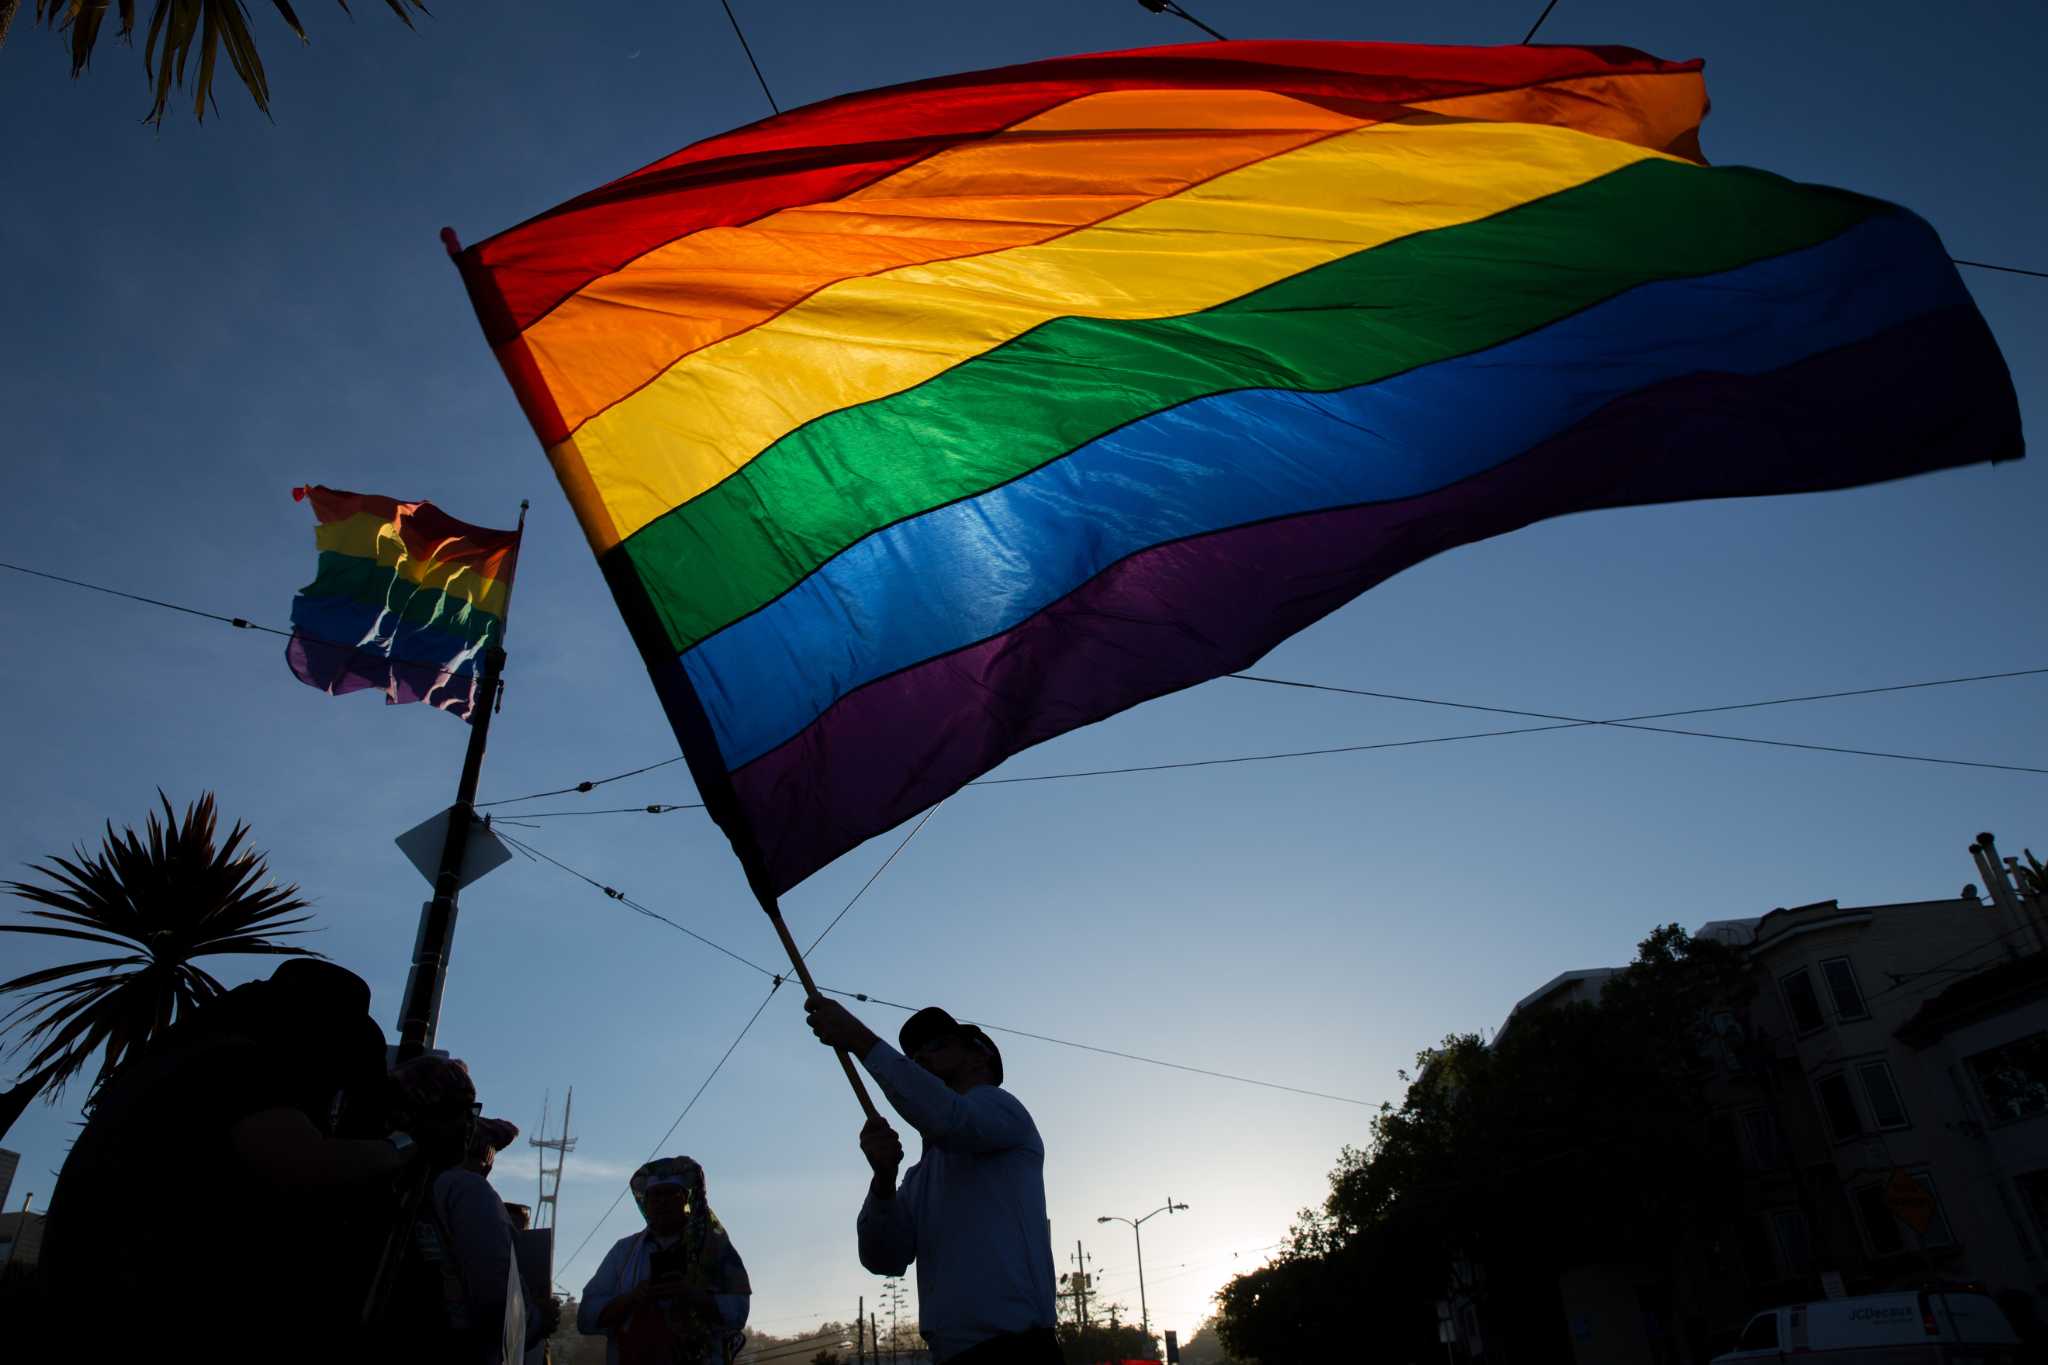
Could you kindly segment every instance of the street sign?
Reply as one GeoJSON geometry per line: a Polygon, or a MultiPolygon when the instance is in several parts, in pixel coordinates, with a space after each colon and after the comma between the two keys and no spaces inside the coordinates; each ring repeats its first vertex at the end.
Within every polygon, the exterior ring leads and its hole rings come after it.
{"type": "MultiPolygon", "coordinates": [[[[445,809],[396,837],[395,842],[430,885],[435,881],[447,835],[449,810],[445,809]]],[[[465,887],[511,859],[511,851],[480,820],[473,823],[466,843],[458,888],[465,887]]]]}
{"type": "Polygon", "coordinates": [[[1923,1237],[1933,1222],[1937,1209],[1932,1195],[1924,1185],[1903,1169],[1895,1169],[1885,1188],[1884,1198],[1887,1205],[1895,1216],[1923,1237]]]}

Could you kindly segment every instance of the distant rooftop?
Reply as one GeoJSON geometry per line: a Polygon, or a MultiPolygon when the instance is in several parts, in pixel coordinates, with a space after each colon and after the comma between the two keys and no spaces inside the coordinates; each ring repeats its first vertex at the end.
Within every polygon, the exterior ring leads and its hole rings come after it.
{"type": "Polygon", "coordinates": [[[1711,921],[1703,924],[1693,933],[1692,937],[1714,941],[1733,947],[1744,947],[1754,942],[1757,928],[1763,919],[1759,916],[1741,919],[1727,919],[1711,921]]]}
{"type": "Polygon", "coordinates": [[[1518,1013],[1526,1009],[1541,1005],[1555,998],[1580,993],[1589,1003],[1597,1000],[1607,981],[1623,969],[1612,967],[1567,970],[1523,998],[1513,1006],[1495,1037],[1505,1033],[1518,1013]]]}

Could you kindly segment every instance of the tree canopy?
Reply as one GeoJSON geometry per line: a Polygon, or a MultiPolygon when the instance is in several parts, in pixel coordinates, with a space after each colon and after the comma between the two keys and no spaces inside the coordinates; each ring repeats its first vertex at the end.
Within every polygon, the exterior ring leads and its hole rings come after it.
{"type": "Polygon", "coordinates": [[[1270,1362],[1305,1358],[1366,1334],[1388,1349],[1438,1353],[1435,1301],[1449,1297],[1487,1307],[1489,1322],[1509,1325],[1531,1358],[1569,1357],[1555,1279],[1561,1267],[1593,1261],[1667,1265],[1689,1229],[1711,1222],[1738,1191],[1739,1165],[1724,1151],[1701,1084],[1715,1011],[1747,995],[1747,974],[1737,951],[1669,925],[1644,940],[1632,965],[1608,980],[1601,1000],[1523,1012],[1491,1044],[1475,1034],[1454,1035],[1419,1055],[1400,1106],[1382,1106],[1365,1147],[1341,1152],[1322,1208],[1302,1211],[1286,1253],[1267,1267],[1235,1279],[1219,1295],[1218,1335],[1234,1356],[1270,1362]]]}

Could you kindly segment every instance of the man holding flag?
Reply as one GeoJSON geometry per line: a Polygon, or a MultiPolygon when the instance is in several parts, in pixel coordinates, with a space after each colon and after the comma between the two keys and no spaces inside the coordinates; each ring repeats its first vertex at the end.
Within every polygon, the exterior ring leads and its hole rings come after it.
{"type": "Polygon", "coordinates": [[[1026,1107],[1004,1089],[1002,1055],[986,1033],[933,1006],[915,1012],[899,1032],[900,1051],[888,1045],[838,1003],[813,995],[805,1003],[810,1026],[820,1041],[858,1057],[895,1109],[925,1140],[921,1157],[896,1184],[904,1148],[895,1130],[881,1117],[868,1120],[859,1142],[874,1174],[857,1223],[860,1260],[868,1271],[893,1277],[916,1262],[920,1330],[940,1365],[1050,1365],[1063,1359],[1055,1334],[1054,1277],[1043,1179],[1044,1145],[1026,1107]]]}

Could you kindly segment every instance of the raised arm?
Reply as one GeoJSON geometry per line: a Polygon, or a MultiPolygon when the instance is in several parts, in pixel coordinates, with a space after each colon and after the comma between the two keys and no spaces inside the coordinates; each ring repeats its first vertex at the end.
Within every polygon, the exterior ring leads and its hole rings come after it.
{"type": "Polygon", "coordinates": [[[963,1095],[955,1092],[935,1076],[877,1038],[860,1058],[898,1112],[933,1146],[949,1150],[982,1153],[1022,1148],[1041,1149],[1041,1138],[1023,1105],[996,1085],[978,1085],[963,1095]]]}

